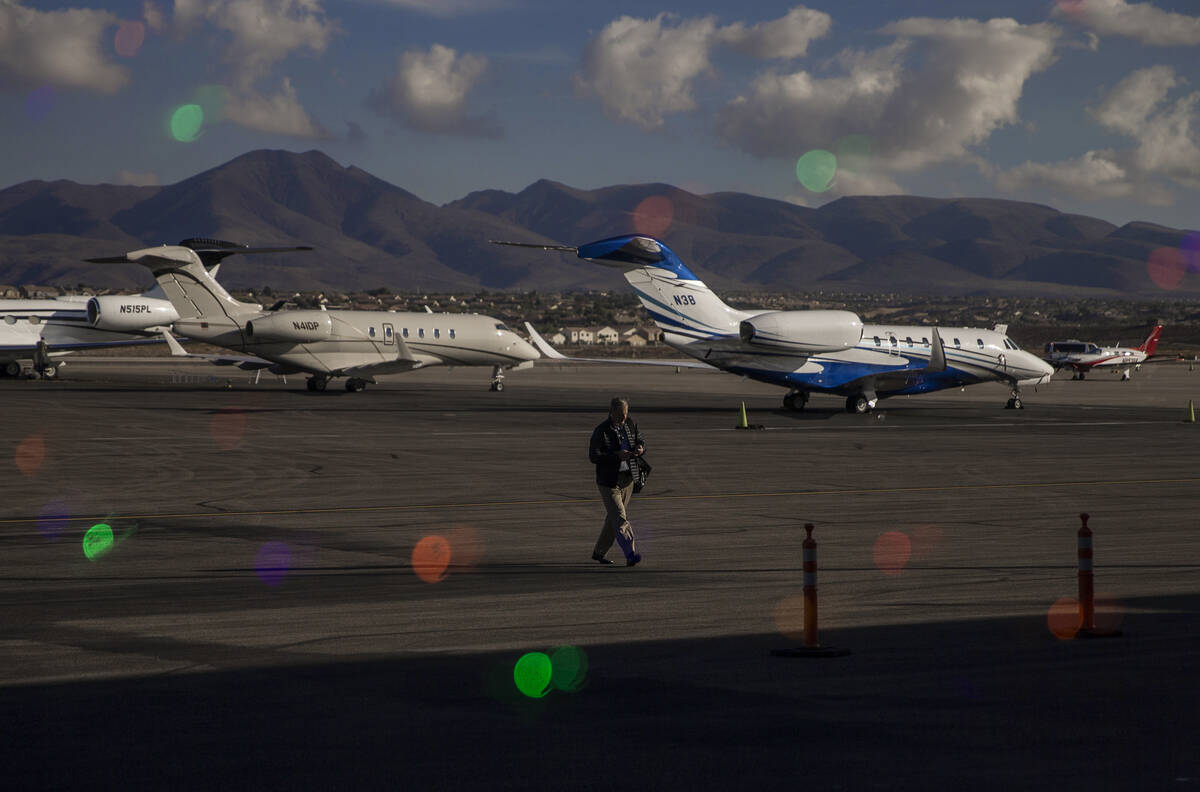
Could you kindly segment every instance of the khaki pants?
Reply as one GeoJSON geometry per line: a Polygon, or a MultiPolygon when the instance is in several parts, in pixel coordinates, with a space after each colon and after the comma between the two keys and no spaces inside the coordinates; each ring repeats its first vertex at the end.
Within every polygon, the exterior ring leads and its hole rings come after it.
{"type": "Polygon", "coordinates": [[[594,555],[601,556],[605,555],[611,547],[615,538],[627,560],[636,555],[636,539],[627,515],[627,507],[632,494],[633,480],[630,472],[624,471],[619,473],[617,487],[598,486],[606,511],[606,518],[594,549],[594,555]]]}

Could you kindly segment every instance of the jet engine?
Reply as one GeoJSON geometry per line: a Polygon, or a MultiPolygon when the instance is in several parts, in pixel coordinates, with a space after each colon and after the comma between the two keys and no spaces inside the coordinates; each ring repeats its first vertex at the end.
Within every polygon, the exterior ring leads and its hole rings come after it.
{"type": "Polygon", "coordinates": [[[832,310],[812,310],[808,311],[777,311],[760,314],[742,321],[739,327],[739,333],[743,342],[751,345],[770,347],[802,354],[835,352],[853,347],[862,339],[863,327],[861,319],[853,312],[832,310]]]}
{"type": "Polygon", "coordinates": [[[87,315],[90,326],[100,329],[125,332],[141,330],[155,326],[167,326],[179,319],[179,315],[168,300],[138,296],[105,295],[90,298],[87,303],[87,315]]]}
{"type": "Polygon", "coordinates": [[[281,341],[301,343],[321,341],[330,338],[332,331],[332,321],[328,313],[324,311],[293,310],[277,312],[266,316],[262,316],[246,322],[245,333],[248,338],[257,341],[281,341]]]}

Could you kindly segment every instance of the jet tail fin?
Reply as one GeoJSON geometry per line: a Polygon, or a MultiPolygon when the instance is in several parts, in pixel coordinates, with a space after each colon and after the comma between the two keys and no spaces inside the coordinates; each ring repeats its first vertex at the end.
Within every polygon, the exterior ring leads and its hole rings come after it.
{"type": "Polygon", "coordinates": [[[1155,326],[1150,335],[1142,345],[1135,348],[1145,352],[1147,356],[1153,355],[1155,351],[1162,332],[1163,326],[1160,324],[1155,326]]]}

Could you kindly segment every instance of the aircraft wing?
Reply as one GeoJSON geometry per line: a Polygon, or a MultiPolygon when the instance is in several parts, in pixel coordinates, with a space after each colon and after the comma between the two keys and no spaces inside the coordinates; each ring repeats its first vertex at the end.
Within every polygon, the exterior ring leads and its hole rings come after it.
{"type": "Polygon", "coordinates": [[[171,352],[171,357],[181,357],[206,360],[215,365],[222,366],[235,366],[243,370],[255,370],[277,368],[273,373],[294,373],[298,371],[258,357],[197,353],[187,352],[169,330],[163,329],[162,334],[171,352]]]}
{"type": "Polygon", "coordinates": [[[408,346],[397,333],[394,338],[397,348],[397,357],[391,360],[365,363],[340,369],[338,374],[343,376],[366,377],[377,375],[408,372],[424,366],[427,361],[420,359],[414,355],[408,346]]]}
{"type": "MultiPolygon", "coordinates": [[[[705,369],[710,370],[720,370],[715,367],[698,361],[666,360],[652,360],[628,358],[597,358],[566,356],[554,349],[536,330],[528,321],[524,323],[531,339],[541,354],[550,360],[564,362],[626,364],[705,369]]],[[[501,244],[516,244],[514,243],[497,243],[501,244]]]]}

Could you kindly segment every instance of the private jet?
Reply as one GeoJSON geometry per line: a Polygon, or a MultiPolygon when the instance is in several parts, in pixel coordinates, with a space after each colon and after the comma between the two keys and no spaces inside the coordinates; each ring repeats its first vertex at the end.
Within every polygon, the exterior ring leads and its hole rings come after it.
{"type": "Polygon", "coordinates": [[[266,310],[260,305],[237,301],[205,270],[204,261],[241,253],[280,252],[312,248],[250,248],[213,239],[213,244],[199,249],[182,245],[147,248],[112,257],[87,260],[96,263],[132,262],[148,267],[179,316],[173,324],[178,334],[237,352],[249,353],[252,357],[190,355],[249,370],[265,369],[275,374],[306,373],[310,391],[324,391],[332,378],[346,377],[346,391],[361,391],[379,375],[404,372],[435,365],[492,366],[491,391],[503,390],[503,371],[530,367],[540,354],[531,345],[498,320],[477,314],[405,313],[385,311],[282,309],[280,304],[266,310]]]}
{"type": "MultiPolygon", "coordinates": [[[[670,346],[707,366],[789,389],[782,403],[788,410],[802,410],[813,392],[845,396],[847,412],[869,413],[881,398],[922,393],[992,381],[1008,383],[1012,389],[1006,408],[1022,409],[1020,386],[1048,383],[1055,370],[1032,353],[1023,351],[1006,335],[1007,327],[1001,324],[992,329],[886,325],[865,325],[854,312],[837,310],[772,311],[735,309],[722,302],[663,242],[645,235],[621,235],[577,247],[508,242],[502,244],[563,252],[620,269],[670,346]]],[[[549,357],[544,339],[535,335],[533,339],[549,357]]]]}

